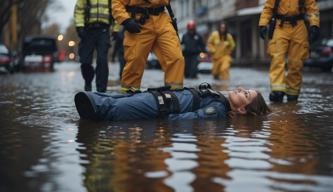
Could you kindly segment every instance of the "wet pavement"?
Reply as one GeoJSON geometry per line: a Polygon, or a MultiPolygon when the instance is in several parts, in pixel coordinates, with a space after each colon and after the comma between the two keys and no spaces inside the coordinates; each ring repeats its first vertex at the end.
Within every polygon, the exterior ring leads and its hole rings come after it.
{"type": "MultiPolygon", "coordinates": [[[[0,165],[0,191],[117,191],[122,192],[177,191],[181,192],[194,191],[333,191],[333,74],[313,70],[304,72],[304,86],[298,103],[270,104],[273,113],[266,117],[238,117],[227,120],[169,122],[161,120],[126,122],[111,122],[97,123],[79,120],[73,101],[74,94],[82,89],[83,84],[78,63],[57,64],[55,73],[0,74],[0,165]]],[[[201,74],[197,80],[185,80],[186,86],[194,86],[207,81],[220,90],[227,90],[240,86],[259,89],[267,99],[269,91],[267,70],[231,68],[231,80],[227,82],[214,80],[208,75],[201,74]]],[[[161,86],[163,82],[163,74],[157,70],[147,70],[144,75],[143,88],[161,86]]],[[[119,88],[116,82],[118,71],[117,65],[111,65],[111,78],[109,90],[115,90],[119,88]]]]}

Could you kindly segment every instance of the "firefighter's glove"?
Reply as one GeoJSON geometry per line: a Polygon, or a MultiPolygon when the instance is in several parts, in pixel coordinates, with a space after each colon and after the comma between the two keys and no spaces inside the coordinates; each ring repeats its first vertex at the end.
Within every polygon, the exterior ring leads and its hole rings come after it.
{"type": "Polygon", "coordinates": [[[82,39],[85,35],[85,31],[84,27],[76,27],[76,29],[78,36],[82,39]]]}
{"type": "Polygon", "coordinates": [[[310,42],[312,43],[316,41],[316,39],[317,41],[320,35],[320,31],[318,26],[311,26],[310,29],[310,35],[309,33],[310,37],[310,42]]]}
{"type": "Polygon", "coordinates": [[[140,24],[136,22],[133,18],[128,18],[130,19],[127,19],[122,23],[125,29],[126,30],[131,33],[139,33],[141,30],[140,24]]]}
{"type": "Polygon", "coordinates": [[[266,26],[260,26],[259,29],[259,34],[262,39],[265,39],[267,35],[267,32],[268,30],[266,26]]]}

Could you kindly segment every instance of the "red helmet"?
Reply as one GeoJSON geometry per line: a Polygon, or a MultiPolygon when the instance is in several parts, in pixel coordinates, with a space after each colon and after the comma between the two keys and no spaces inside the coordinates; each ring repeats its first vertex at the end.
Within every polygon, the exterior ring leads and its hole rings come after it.
{"type": "Polygon", "coordinates": [[[196,28],[196,24],[194,20],[192,20],[187,23],[187,28],[188,30],[192,30],[196,28]]]}

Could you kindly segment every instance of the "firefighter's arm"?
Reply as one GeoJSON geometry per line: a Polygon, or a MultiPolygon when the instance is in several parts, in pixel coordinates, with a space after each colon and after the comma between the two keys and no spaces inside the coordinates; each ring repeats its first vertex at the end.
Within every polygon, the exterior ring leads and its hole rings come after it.
{"type": "Polygon", "coordinates": [[[230,46],[230,50],[233,51],[236,45],[235,46],[235,42],[231,34],[228,34],[228,41],[230,46]]]}
{"type": "Polygon", "coordinates": [[[207,47],[209,52],[213,54],[216,52],[216,48],[214,43],[216,38],[216,32],[213,32],[209,37],[207,43],[207,47]]]}
{"type": "Polygon", "coordinates": [[[128,12],[127,12],[125,7],[128,1],[129,0],[112,0],[112,13],[113,17],[117,22],[118,23],[122,24],[124,20],[131,18],[128,12]]]}
{"type": "Polygon", "coordinates": [[[319,27],[320,19],[320,15],[318,6],[316,5],[316,1],[314,0],[306,0],[305,3],[306,16],[307,16],[310,23],[310,26],[315,26],[319,27]]]}
{"type": "Polygon", "coordinates": [[[263,10],[260,16],[259,25],[260,26],[267,26],[272,16],[273,12],[273,11],[275,0],[267,0],[265,3],[263,10]]]}
{"type": "Polygon", "coordinates": [[[78,27],[84,27],[84,22],[85,24],[84,17],[85,19],[84,13],[85,15],[84,11],[85,13],[86,0],[77,0],[74,11],[74,16],[75,26],[78,27]]]}

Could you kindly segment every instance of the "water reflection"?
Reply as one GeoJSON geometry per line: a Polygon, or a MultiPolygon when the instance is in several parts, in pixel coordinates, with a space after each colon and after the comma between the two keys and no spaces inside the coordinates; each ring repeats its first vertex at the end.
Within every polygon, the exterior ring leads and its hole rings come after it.
{"type": "Polygon", "coordinates": [[[171,191],[173,190],[162,182],[170,174],[165,163],[166,158],[170,157],[170,153],[163,151],[162,149],[171,145],[170,134],[169,130],[163,126],[158,122],[144,122],[140,124],[124,124],[112,125],[102,130],[97,130],[82,122],[80,122],[77,141],[81,146],[77,149],[80,153],[81,160],[82,164],[86,169],[84,173],[84,184],[89,191],[155,191],[159,190],[164,191],[171,191]]]}
{"type": "MultiPolygon", "coordinates": [[[[333,187],[333,84],[332,75],[307,74],[299,103],[293,104],[271,105],[274,113],[264,118],[236,116],[228,120],[168,122],[162,121],[93,123],[88,121],[80,121],[73,103],[73,96],[83,85],[79,65],[67,65],[57,66],[57,72],[50,74],[28,74],[0,75],[0,125],[2,133],[0,137],[0,191],[145,191],[266,191],[331,191],[333,187]]],[[[204,81],[211,83],[216,88],[223,91],[239,86],[260,89],[267,99],[270,90],[267,84],[267,75],[261,71],[245,69],[232,69],[232,80],[227,82],[212,80],[210,75],[202,76],[197,80],[186,80],[187,85],[195,86],[204,81]],[[257,77],[252,80],[243,77],[257,77]]],[[[149,71],[147,76],[157,80],[146,78],[143,82],[145,88],[162,84],[161,71],[149,71]]]]}
{"type": "MultiPolygon", "coordinates": [[[[271,151],[267,154],[271,157],[270,162],[272,166],[271,171],[275,173],[268,176],[268,178],[272,180],[274,184],[272,188],[285,191],[297,190],[306,191],[316,190],[314,186],[327,185],[333,187],[333,185],[327,182],[329,179],[324,176],[320,176],[323,170],[321,169],[322,163],[329,163],[332,158],[332,153],[329,155],[324,153],[330,152],[326,150],[322,151],[323,143],[321,140],[323,138],[324,132],[318,132],[317,127],[312,125],[318,121],[315,116],[307,116],[297,113],[300,109],[302,107],[295,103],[290,103],[287,105],[274,106],[275,112],[270,118],[270,126],[271,134],[269,138],[271,145],[271,151]],[[321,154],[326,157],[330,156],[330,158],[325,160],[321,159],[321,154]]],[[[332,169],[328,172],[332,173],[332,169]]]]}
{"type": "Polygon", "coordinates": [[[230,158],[224,147],[225,138],[221,136],[221,132],[222,132],[226,129],[227,125],[226,121],[208,121],[208,122],[195,125],[196,129],[192,132],[197,138],[196,144],[199,150],[197,153],[198,157],[197,159],[198,165],[192,172],[196,177],[192,184],[194,191],[202,191],[205,187],[205,190],[210,191],[224,191],[225,188],[223,184],[216,181],[226,181],[231,179],[228,173],[230,171],[230,167],[226,164],[226,160],[230,158]]]}

